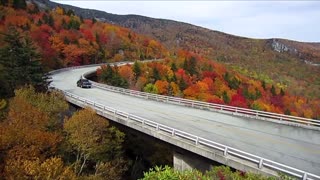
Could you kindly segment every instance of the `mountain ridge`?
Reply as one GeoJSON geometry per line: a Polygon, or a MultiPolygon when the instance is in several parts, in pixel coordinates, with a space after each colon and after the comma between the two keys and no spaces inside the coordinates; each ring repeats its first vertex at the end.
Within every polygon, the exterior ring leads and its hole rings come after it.
{"type": "Polygon", "coordinates": [[[43,0],[32,0],[46,8],[52,9],[60,6],[67,10],[71,10],[77,15],[90,19],[94,18],[101,21],[122,26],[130,29],[140,34],[143,34],[159,41],[174,53],[178,50],[182,49],[193,52],[225,64],[231,68],[235,69],[242,73],[249,72],[253,77],[261,80],[270,79],[284,87],[289,87],[295,95],[299,95],[306,94],[310,97],[315,97],[320,98],[320,79],[314,74],[320,74],[320,42],[302,42],[279,38],[259,39],[237,36],[182,22],[171,20],[152,18],[139,15],[118,15],[96,10],[85,9],[68,5],[59,4],[54,2],[43,0]]]}
{"type": "Polygon", "coordinates": [[[117,21],[134,17],[149,19],[158,20],[170,21],[178,23],[182,23],[188,25],[190,25],[209,30],[215,32],[227,35],[229,35],[241,38],[260,40],[270,40],[274,39],[281,40],[287,40],[296,42],[301,43],[316,44],[320,46],[320,42],[314,41],[313,42],[296,40],[283,38],[279,37],[265,38],[256,38],[244,36],[236,35],[208,28],[203,26],[197,25],[191,23],[179,21],[171,19],[160,18],[154,17],[150,17],[142,15],[134,14],[116,14],[94,9],[86,8],[82,8],[70,5],[57,3],[58,2],[54,2],[47,0],[28,0],[31,2],[41,3],[47,5],[51,8],[54,8],[58,6],[73,10],[77,15],[80,15],[84,17],[82,18],[103,18],[106,22],[111,23],[117,24],[117,21]],[[110,16],[109,19],[104,18],[106,16],[110,16]],[[87,13],[82,13],[81,11],[85,12],[87,13]]]}

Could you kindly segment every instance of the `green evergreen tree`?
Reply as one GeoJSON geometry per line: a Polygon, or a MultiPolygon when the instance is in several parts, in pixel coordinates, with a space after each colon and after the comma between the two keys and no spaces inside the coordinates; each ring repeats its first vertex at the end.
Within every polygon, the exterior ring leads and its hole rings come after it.
{"type": "Polygon", "coordinates": [[[222,94],[224,102],[228,104],[230,102],[230,98],[225,90],[224,92],[223,90],[223,94],[222,94]]]}
{"type": "Polygon", "coordinates": [[[50,14],[48,18],[48,20],[47,24],[52,27],[54,26],[54,20],[51,14],[50,14]]]}
{"type": "Polygon", "coordinates": [[[239,88],[241,82],[237,79],[235,77],[231,77],[227,71],[224,75],[224,78],[227,83],[228,81],[228,85],[231,89],[235,89],[235,90],[239,88]]]}
{"type": "Polygon", "coordinates": [[[62,26],[64,29],[68,29],[68,25],[63,17],[62,22],[62,26]]]}
{"type": "Polygon", "coordinates": [[[40,12],[38,5],[36,3],[32,3],[32,4],[34,8],[32,9],[28,9],[28,13],[32,14],[36,14],[40,12]]]}
{"type": "Polygon", "coordinates": [[[68,37],[64,37],[64,44],[70,44],[70,39],[69,41],[68,37]]]}
{"type": "Polygon", "coordinates": [[[265,91],[266,89],[266,85],[265,81],[260,82],[262,83],[262,86],[265,91]]]}
{"type": "Polygon", "coordinates": [[[183,64],[183,69],[187,72],[192,76],[194,75],[198,75],[197,68],[196,70],[197,63],[196,58],[192,56],[190,59],[185,59],[184,63],[183,64]]]}
{"type": "Polygon", "coordinates": [[[170,83],[169,84],[167,89],[168,95],[169,96],[173,96],[173,89],[170,83]]]}
{"type": "Polygon", "coordinates": [[[176,70],[177,72],[177,67],[175,63],[173,62],[171,65],[171,70],[175,72],[176,70]]]}
{"type": "Polygon", "coordinates": [[[0,82],[1,86],[0,91],[0,100],[7,97],[11,95],[12,92],[10,92],[10,88],[9,83],[6,78],[9,76],[9,71],[8,73],[2,64],[0,64],[0,82]]]}
{"type": "Polygon", "coordinates": [[[12,96],[13,94],[13,90],[19,87],[23,86],[27,84],[31,84],[39,90],[45,90],[48,84],[45,77],[45,73],[41,65],[40,60],[40,54],[36,50],[34,46],[32,41],[27,37],[21,36],[19,32],[15,29],[11,29],[8,34],[4,34],[4,40],[3,44],[7,44],[0,49],[0,66],[2,66],[4,71],[2,73],[8,83],[7,95],[12,96]]]}
{"type": "MultiPolygon", "coordinates": [[[[101,44],[100,40],[100,36],[96,31],[95,35],[96,41],[99,45],[100,46],[100,42],[101,44]]],[[[100,47],[99,47],[99,48],[100,48],[100,47]]]]}
{"type": "Polygon", "coordinates": [[[129,85],[126,79],[122,78],[119,74],[120,73],[116,72],[114,73],[113,74],[113,75],[110,81],[110,85],[124,88],[128,88],[128,84],[129,85]]]}
{"type": "Polygon", "coordinates": [[[228,72],[226,72],[223,77],[225,78],[223,79],[227,82],[231,81],[230,80],[230,76],[228,72]]]}
{"type": "Polygon", "coordinates": [[[284,113],[286,114],[284,115],[291,115],[291,113],[289,109],[286,109],[284,113]]]}
{"type": "Polygon", "coordinates": [[[0,0],[0,5],[5,6],[9,5],[8,4],[8,0],[0,0]]]}
{"type": "Polygon", "coordinates": [[[47,14],[45,13],[42,18],[44,23],[47,24],[48,24],[49,20],[49,18],[47,14]]]}
{"type": "Polygon", "coordinates": [[[188,68],[189,66],[188,70],[191,76],[192,75],[198,75],[198,72],[196,68],[197,66],[197,62],[196,58],[192,56],[189,61],[189,63],[188,68]]]}
{"type": "Polygon", "coordinates": [[[262,95],[260,91],[256,88],[255,87],[256,95],[256,96],[254,100],[259,99],[262,95]]]}
{"type": "Polygon", "coordinates": [[[73,18],[72,17],[68,25],[68,29],[72,29],[79,30],[80,29],[80,25],[81,25],[79,21],[78,21],[73,18]]]}
{"type": "Polygon", "coordinates": [[[82,16],[80,14],[80,22],[83,23],[84,23],[84,20],[82,16]]]}
{"type": "Polygon", "coordinates": [[[69,9],[66,14],[69,16],[75,15],[74,11],[70,9],[69,9]]]}
{"type": "Polygon", "coordinates": [[[154,81],[160,80],[161,78],[160,74],[157,68],[153,68],[153,75],[154,81]]]}
{"type": "Polygon", "coordinates": [[[13,7],[16,9],[26,9],[27,5],[25,0],[13,0],[13,7]]]}
{"type": "Polygon", "coordinates": [[[232,89],[236,89],[235,90],[239,88],[240,84],[240,81],[233,77],[228,83],[230,88],[232,89]]]}
{"type": "Polygon", "coordinates": [[[187,71],[188,73],[188,61],[189,60],[185,59],[183,65],[183,69],[187,71]]]}
{"type": "Polygon", "coordinates": [[[100,80],[108,84],[112,83],[111,82],[111,80],[113,76],[114,72],[111,66],[110,65],[109,63],[107,66],[107,67],[102,73],[100,77],[100,80]]]}
{"type": "Polygon", "coordinates": [[[281,88],[280,93],[281,96],[284,96],[285,94],[284,90],[281,88]]]}
{"type": "Polygon", "coordinates": [[[251,100],[255,100],[259,99],[262,95],[260,91],[256,88],[255,89],[255,93],[249,93],[248,88],[249,87],[244,87],[243,90],[243,94],[245,98],[251,100]]]}
{"type": "Polygon", "coordinates": [[[135,77],[136,80],[141,74],[141,69],[140,65],[136,60],[133,65],[133,70],[135,77]]]}
{"type": "Polygon", "coordinates": [[[140,60],[144,60],[145,58],[145,56],[142,52],[139,57],[140,57],[140,60]]]}
{"type": "Polygon", "coordinates": [[[275,87],[272,85],[270,92],[271,92],[273,96],[277,95],[276,92],[275,87]]]}
{"type": "Polygon", "coordinates": [[[41,26],[43,23],[40,18],[37,23],[37,26],[41,26]]]}
{"type": "Polygon", "coordinates": [[[92,19],[92,23],[95,24],[97,20],[93,17],[92,19]]]}
{"type": "Polygon", "coordinates": [[[183,78],[182,77],[179,81],[178,85],[180,90],[182,91],[186,89],[187,88],[187,84],[183,78]]]}

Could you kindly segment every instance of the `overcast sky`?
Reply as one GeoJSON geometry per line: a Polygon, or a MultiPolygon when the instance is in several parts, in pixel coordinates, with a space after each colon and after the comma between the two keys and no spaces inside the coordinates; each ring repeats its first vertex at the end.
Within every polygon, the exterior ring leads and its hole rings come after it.
{"type": "Polygon", "coordinates": [[[86,8],[100,10],[115,14],[136,14],[155,18],[170,19],[185,22],[204,27],[236,35],[254,38],[285,38],[299,41],[316,42],[320,42],[320,1],[232,1],[105,1],[92,1],[54,0],[56,2],[86,8]]]}

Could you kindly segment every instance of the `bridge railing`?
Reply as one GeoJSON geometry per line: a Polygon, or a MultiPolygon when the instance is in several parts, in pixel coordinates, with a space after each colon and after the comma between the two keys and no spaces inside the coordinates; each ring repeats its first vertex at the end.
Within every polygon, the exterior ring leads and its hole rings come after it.
{"type": "Polygon", "coordinates": [[[88,106],[94,108],[98,112],[102,113],[102,115],[107,115],[108,117],[112,117],[127,121],[132,121],[137,123],[140,127],[152,129],[153,131],[165,133],[169,136],[175,137],[182,141],[192,142],[196,146],[202,146],[219,151],[223,156],[227,157],[235,157],[256,164],[257,168],[265,168],[273,170],[279,172],[285,173],[295,177],[300,178],[304,180],[320,180],[320,176],[301,170],[261,157],[221,144],[180,130],[175,128],[158,123],[154,121],[137,116],[111,107],[106,106],[96,102],[83,98],[71,93],[63,91],[65,95],[67,100],[73,103],[83,107],[88,106]]]}
{"type": "Polygon", "coordinates": [[[133,96],[163,102],[182,105],[184,106],[208,110],[212,111],[216,111],[224,113],[230,113],[234,115],[247,117],[259,119],[276,120],[297,123],[297,125],[317,126],[320,127],[320,120],[311,119],[307,118],[300,117],[274,113],[243,108],[225,105],[205,102],[187,99],[169,96],[160,95],[149,93],[133,90],[117,87],[107,85],[91,81],[92,86],[98,88],[131,96],[133,96]]]}

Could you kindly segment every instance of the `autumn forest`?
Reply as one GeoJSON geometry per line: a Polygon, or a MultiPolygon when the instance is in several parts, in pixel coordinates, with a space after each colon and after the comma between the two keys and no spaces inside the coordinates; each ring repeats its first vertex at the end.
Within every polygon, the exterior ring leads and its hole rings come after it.
{"type": "MultiPolygon", "coordinates": [[[[71,112],[70,107],[61,93],[54,91],[48,91],[47,87],[49,83],[48,74],[51,70],[67,67],[91,64],[128,61],[135,62],[131,65],[115,66],[103,65],[98,69],[96,75],[99,82],[111,85],[135,90],[202,101],[309,118],[320,119],[320,101],[317,97],[301,96],[291,94],[286,87],[280,85],[275,81],[266,81],[247,75],[225,65],[215,59],[211,59],[203,54],[181,48],[173,50],[167,48],[160,42],[148,36],[137,33],[129,29],[112,24],[101,22],[94,18],[86,19],[76,15],[73,11],[58,7],[53,10],[42,9],[35,3],[27,2],[23,0],[0,0],[0,7],[0,163],[0,179],[59,179],[118,179],[129,178],[135,163],[125,153],[126,135],[90,109],[78,110],[71,112]],[[142,61],[151,59],[160,60],[146,63],[142,61]]],[[[190,179],[197,177],[222,179],[227,178],[265,178],[250,174],[235,172],[225,167],[219,167],[206,174],[196,171],[180,174],[167,167],[157,169],[144,174],[146,180],[161,176],[164,171],[174,176],[190,179]]],[[[153,166],[158,163],[149,163],[153,166]]]]}

